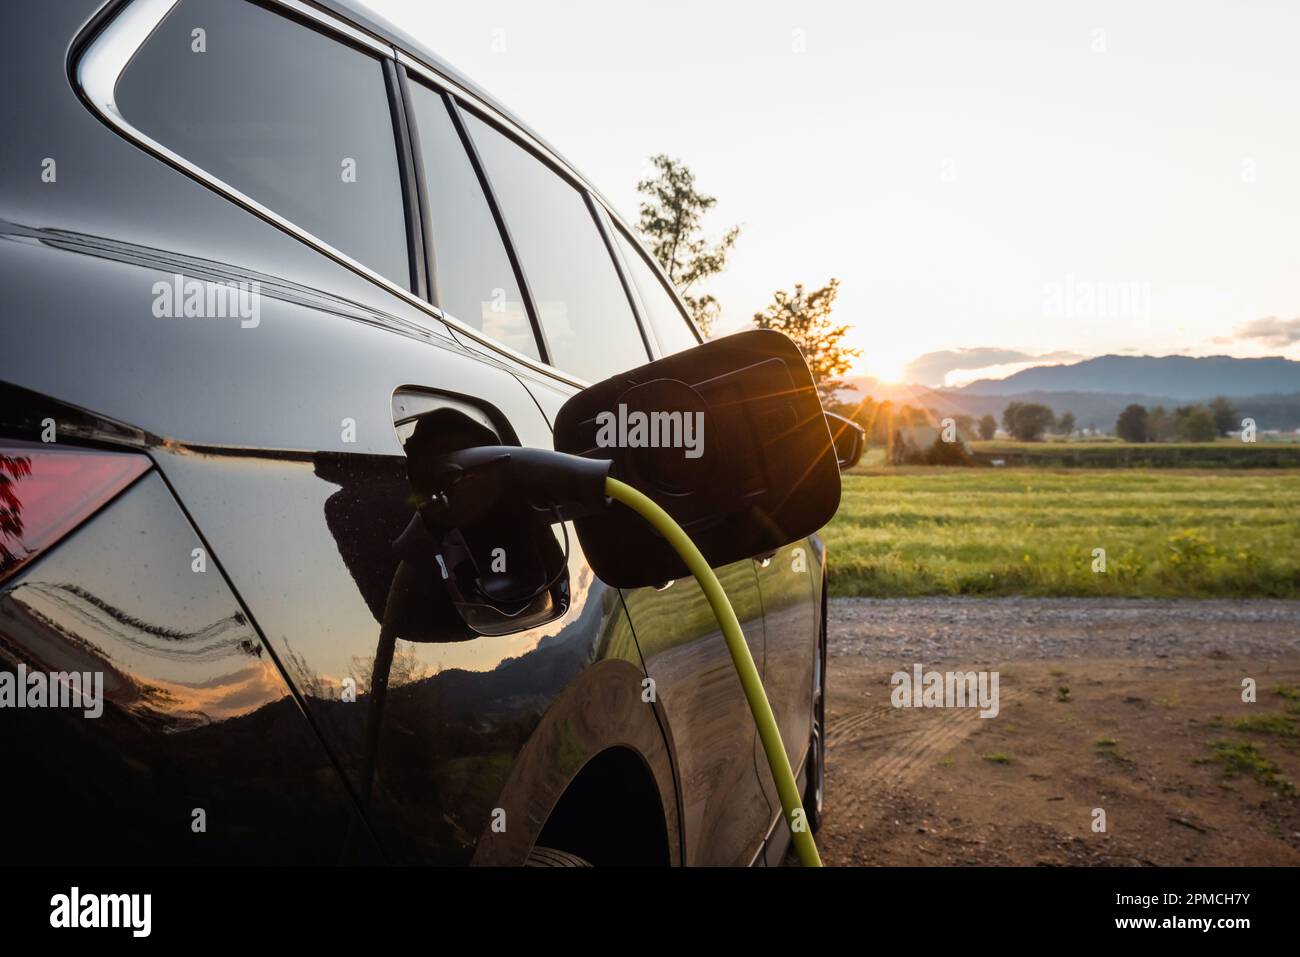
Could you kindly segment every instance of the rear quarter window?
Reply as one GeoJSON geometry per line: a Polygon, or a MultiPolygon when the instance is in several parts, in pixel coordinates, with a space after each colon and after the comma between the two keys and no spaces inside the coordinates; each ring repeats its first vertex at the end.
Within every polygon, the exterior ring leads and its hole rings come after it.
{"type": "Polygon", "coordinates": [[[135,55],[119,79],[116,94],[119,109],[130,124],[207,173],[404,288],[411,289],[411,272],[394,128],[381,61],[374,57],[292,20],[242,0],[181,0],[135,55]]]}

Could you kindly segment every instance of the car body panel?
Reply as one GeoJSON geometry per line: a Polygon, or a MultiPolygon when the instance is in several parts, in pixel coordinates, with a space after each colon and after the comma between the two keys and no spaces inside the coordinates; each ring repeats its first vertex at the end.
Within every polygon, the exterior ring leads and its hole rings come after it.
{"type": "Polygon", "coordinates": [[[93,718],[76,709],[6,709],[3,714],[7,783],[0,804],[4,819],[14,824],[5,840],[4,860],[17,862],[176,863],[344,863],[379,859],[375,842],[286,682],[217,570],[194,573],[190,555],[201,543],[157,472],[149,472],[55,550],[0,587],[0,666],[14,676],[21,664],[31,671],[99,673],[103,676],[103,714],[93,718]]]}

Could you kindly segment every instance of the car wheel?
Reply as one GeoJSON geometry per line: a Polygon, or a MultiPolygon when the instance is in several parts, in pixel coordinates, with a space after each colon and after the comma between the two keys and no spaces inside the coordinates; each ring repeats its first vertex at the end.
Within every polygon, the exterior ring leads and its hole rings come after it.
{"type": "Polygon", "coordinates": [[[826,668],[827,650],[825,618],[823,614],[815,663],[811,730],[806,769],[806,784],[803,803],[811,831],[816,832],[822,823],[825,791],[825,734],[826,668]]]}
{"type": "Polygon", "coordinates": [[[592,867],[591,863],[578,856],[561,850],[534,845],[525,862],[524,867],[592,867]]]}

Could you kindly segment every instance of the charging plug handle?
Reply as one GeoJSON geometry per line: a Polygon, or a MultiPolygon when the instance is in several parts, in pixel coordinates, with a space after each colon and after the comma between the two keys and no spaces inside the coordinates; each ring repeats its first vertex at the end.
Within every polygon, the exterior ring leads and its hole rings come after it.
{"type": "Polygon", "coordinates": [[[612,464],[609,460],[587,458],[549,450],[514,446],[478,446],[442,454],[419,470],[419,480],[411,479],[427,502],[423,508],[427,518],[447,527],[458,527],[472,522],[504,501],[523,503],[540,512],[549,514],[553,521],[564,521],[601,511],[607,504],[604,483],[612,464]]]}

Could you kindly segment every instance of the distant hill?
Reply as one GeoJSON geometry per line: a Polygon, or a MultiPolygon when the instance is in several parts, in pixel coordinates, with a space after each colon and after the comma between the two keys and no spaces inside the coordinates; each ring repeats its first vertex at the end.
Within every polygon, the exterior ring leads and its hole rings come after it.
{"type": "Polygon", "coordinates": [[[1162,357],[1107,355],[1068,365],[1041,366],[1023,370],[1000,380],[978,380],[956,391],[967,396],[1025,396],[1032,393],[1062,392],[1155,397],[1186,402],[1221,395],[1236,397],[1300,394],[1300,363],[1280,357],[1255,358],[1166,356],[1162,357]]]}
{"type": "Polygon", "coordinates": [[[992,414],[1000,422],[1003,410],[1011,401],[1036,402],[1050,406],[1056,413],[1073,412],[1080,427],[1110,431],[1123,408],[1132,402],[1151,408],[1160,405],[1171,410],[1177,406],[1209,400],[1219,394],[1230,396],[1242,415],[1254,418],[1261,429],[1294,430],[1300,428],[1300,363],[1278,358],[1256,359],[1165,357],[1130,357],[1106,356],[1067,366],[1035,367],[1001,380],[982,380],[958,389],[934,389],[922,386],[889,384],[865,377],[850,377],[837,397],[850,405],[866,396],[932,410],[939,416],[992,414]],[[1169,379],[1151,372],[1153,367],[1196,371],[1186,380],[1194,384],[1170,385],[1169,379]],[[1136,381],[1123,380],[1123,387],[1110,392],[1098,385],[1117,368],[1136,381]],[[1295,377],[1281,392],[1266,393],[1264,385],[1287,377],[1295,377]],[[1048,380],[1046,388],[1029,388],[1037,373],[1048,380]],[[1084,379],[1083,386],[1073,387],[1057,381],[1058,377],[1070,380],[1084,379]],[[1205,370],[1233,370],[1216,379],[1205,370]],[[1245,377],[1250,385],[1241,386],[1239,377],[1245,377]]]}

